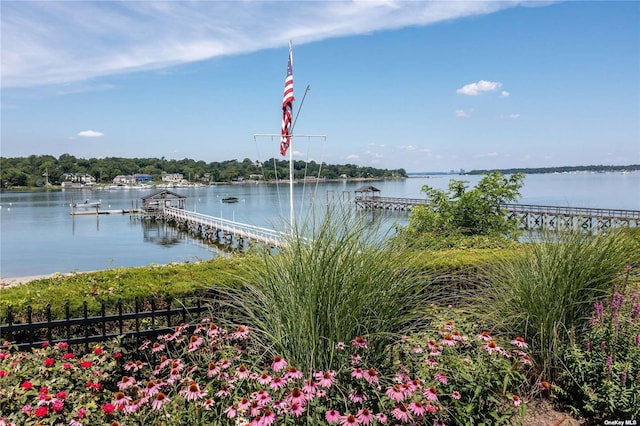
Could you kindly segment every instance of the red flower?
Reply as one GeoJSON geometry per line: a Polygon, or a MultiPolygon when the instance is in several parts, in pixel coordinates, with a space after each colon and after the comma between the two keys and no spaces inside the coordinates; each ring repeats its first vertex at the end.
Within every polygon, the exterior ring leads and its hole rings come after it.
{"type": "Polygon", "coordinates": [[[107,404],[102,404],[102,406],[101,406],[103,410],[107,415],[111,415],[114,411],[116,406],[110,403],[105,403],[107,404]]]}
{"type": "Polygon", "coordinates": [[[47,406],[41,406],[36,409],[35,414],[38,417],[45,417],[48,413],[49,410],[47,406]]]}
{"type": "Polygon", "coordinates": [[[41,346],[44,348],[49,346],[49,342],[43,342],[41,346]]]}
{"type": "Polygon", "coordinates": [[[4,370],[0,370],[0,378],[2,378],[6,376],[7,374],[8,373],[4,370]]]}
{"type": "Polygon", "coordinates": [[[92,362],[90,361],[84,361],[80,363],[81,367],[85,368],[85,369],[90,367],[92,366],[92,362]]]}
{"type": "Polygon", "coordinates": [[[55,360],[52,358],[46,358],[43,363],[45,367],[49,367],[54,365],[55,364],[55,360]]]}
{"type": "Polygon", "coordinates": [[[66,353],[63,355],[63,359],[71,359],[75,357],[75,355],[74,354],[69,352],[70,353],[66,353]]]}
{"type": "Polygon", "coordinates": [[[96,347],[95,349],[94,347],[93,353],[97,355],[99,355],[103,353],[104,352],[102,348],[100,347],[96,347]]]}
{"type": "Polygon", "coordinates": [[[66,362],[65,363],[64,362],[62,366],[63,368],[63,369],[67,370],[72,368],[74,366],[70,363],[66,362]]]}
{"type": "Polygon", "coordinates": [[[90,389],[92,389],[99,390],[101,386],[100,383],[96,383],[89,381],[86,383],[86,387],[90,389]]]}
{"type": "Polygon", "coordinates": [[[124,355],[120,352],[117,352],[113,354],[113,357],[117,359],[121,359],[123,356],[124,355]]]}
{"type": "Polygon", "coordinates": [[[26,390],[30,390],[33,386],[33,384],[29,381],[24,381],[21,385],[22,388],[26,390]]]}
{"type": "Polygon", "coordinates": [[[65,391],[64,390],[59,392],[55,395],[56,398],[61,399],[65,399],[66,397],[67,396],[65,391]]]}

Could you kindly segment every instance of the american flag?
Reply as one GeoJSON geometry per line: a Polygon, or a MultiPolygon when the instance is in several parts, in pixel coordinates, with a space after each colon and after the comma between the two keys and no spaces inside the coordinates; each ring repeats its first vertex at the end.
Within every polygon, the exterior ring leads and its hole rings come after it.
{"type": "Polygon", "coordinates": [[[280,151],[283,156],[285,156],[290,145],[291,138],[292,112],[293,103],[294,99],[293,86],[292,59],[292,52],[290,48],[287,70],[287,73],[285,81],[282,107],[283,111],[281,136],[280,151]]]}

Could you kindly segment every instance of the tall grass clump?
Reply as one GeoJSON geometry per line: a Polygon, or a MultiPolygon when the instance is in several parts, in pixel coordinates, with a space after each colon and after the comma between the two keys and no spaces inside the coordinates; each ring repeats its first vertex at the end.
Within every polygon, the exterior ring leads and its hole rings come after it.
{"type": "Polygon", "coordinates": [[[424,318],[428,303],[435,295],[430,289],[430,280],[411,271],[405,266],[409,260],[407,252],[389,247],[378,226],[374,226],[338,207],[331,207],[319,223],[307,224],[292,233],[285,246],[275,252],[268,250],[257,252],[242,275],[244,282],[241,289],[220,289],[222,303],[228,305],[229,318],[237,324],[245,324],[254,329],[268,354],[282,356],[299,367],[325,370],[334,367],[335,347],[358,336],[366,338],[370,347],[382,358],[385,345],[391,337],[398,337],[398,333],[407,333],[419,325],[424,318]],[[309,230],[307,235],[299,229],[309,230]]]}
{"type": "Polygon", "coordinates": [[[624,271],[625,266],[640,259],[638,241],[629,233],[613,232],[609,234],[595,236],[579,232],[543,235],[538,241],[527,244],[521,256],[507,257],[493,269],[484,292],[482,303],[491,322],[509,333],[522,336],[530,343],[531,354],[536,362],[539,374],[546,380],[553,380],[559,370],[562,348],[569,340],[569,331],[575,329],[578,334],[583,331],[591,312],[594,301],[610,295],[613,280],[624,271]]]}

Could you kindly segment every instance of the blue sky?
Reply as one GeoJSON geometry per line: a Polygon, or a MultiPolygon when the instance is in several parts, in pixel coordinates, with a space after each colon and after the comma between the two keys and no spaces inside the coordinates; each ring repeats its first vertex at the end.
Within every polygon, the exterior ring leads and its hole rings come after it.
{"type": "Polygon", "coordinates": [[[82,158],[117,157],[190,158],[207,162],[249,158],[258,161],[278,156],[279,139],[253,138],[255,133],[280,133],[282,93],[286,71],[289,39],[293,41],[294,115],[299,109],[306,87],[310,86],[293,133],[327,135],[326,140],[298,138],[293,141],[294,158],[416,171],[606,164],[639,164],[640,156],[640,2],[410,1],[344,1],[114,2],[1,1],[1,155],[7,157],[68,153],[82,158]]]}

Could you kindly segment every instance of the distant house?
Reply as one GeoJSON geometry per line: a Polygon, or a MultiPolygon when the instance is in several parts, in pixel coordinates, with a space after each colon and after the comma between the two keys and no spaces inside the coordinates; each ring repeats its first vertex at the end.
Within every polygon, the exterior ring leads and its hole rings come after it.
{"type": "Polygon", "coordinates": [[[183,181],[184,179],[184,175],[180,173],[168,173],[162,175],[162,181],[167,182],[175,183],[179,183],[183,181]]]}
{"type": "Polygon", "coordinates": [[[151,182],[152,180],[152,176],[148,174],[134,174],[135,181],[138,182],[151,182]]]}
{"type": "Polygon", "coordinates": [[[134,176],[132,175],[118,175],[113,179],[113,183],[116,184],[135,184],[136,180],[134,176]]]}

